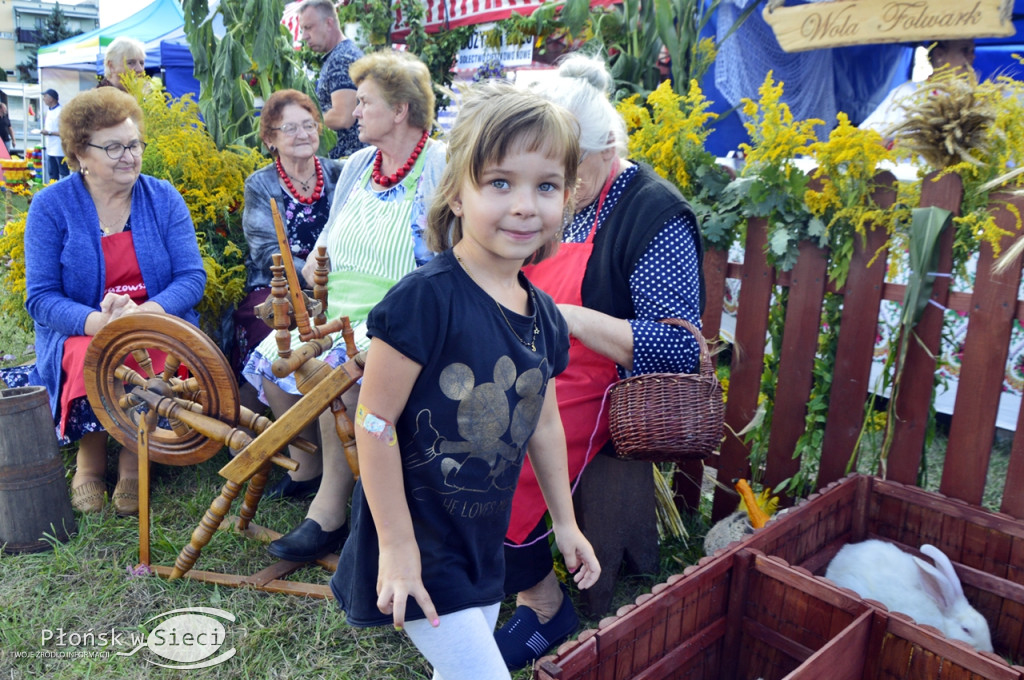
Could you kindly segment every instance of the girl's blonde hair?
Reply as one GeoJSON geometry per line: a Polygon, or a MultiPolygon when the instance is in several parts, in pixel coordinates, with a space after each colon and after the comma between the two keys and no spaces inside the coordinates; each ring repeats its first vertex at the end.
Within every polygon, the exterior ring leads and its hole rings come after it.
{"type": "MultiPolygon", "coordinates": [[[[577,171],[580,155],[578,123],[570,112],[537,94],[502,81],[495,80],[477,84],[464,95],[456,121],[449,135],[447,150],[447,164],[430,206],[427,221],[427,245],[435,252],[447,251],[463,238],[462,221],[451,209],[451,204],[458,196],[463,181],[468,178],[479,187],[481,174],[487,166],[499,163],[511,153],[521,151],[532,152],[541,151],[550,157],[559,160],[565,171],[565,187],[569,192],[564,214],[566,221],[572,214],[572,199],[577,180],[577,171]]],[[[554,253],[561,238],[560,231],[551,242],[547,243],[527,259],[524,264],[539,262],[554,253]]]]}

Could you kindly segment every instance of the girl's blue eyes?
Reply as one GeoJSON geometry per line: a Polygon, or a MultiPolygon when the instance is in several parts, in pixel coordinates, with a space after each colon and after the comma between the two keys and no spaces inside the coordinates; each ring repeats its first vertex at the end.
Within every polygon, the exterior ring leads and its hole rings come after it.
{"type": "MultiPolygon", "coordinates": [[[[509,181],[502,179],[496,179],[489,182],[492,187],[503,190],[509,188],[509,181]]],[[[539,185],[539,189],[544,192],[556,191],[558,187],[554,184],[549,182],[544,182],[539,185]]]]}

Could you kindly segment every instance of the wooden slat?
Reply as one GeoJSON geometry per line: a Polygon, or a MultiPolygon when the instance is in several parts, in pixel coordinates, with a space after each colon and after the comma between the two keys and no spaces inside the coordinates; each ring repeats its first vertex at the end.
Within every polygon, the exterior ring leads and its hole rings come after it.
{"type": "MultiPolygon", "coordinates": [[[[721,326],[722,310],[720,302],[724,299],[728,266],[728,250],[707,248],[704,253],[703,269],[707,302],[701,321],[703,334],[710,344],[719,334],[721,326]]],[[[673,483],[676,505],[681,513],[696,511],[699,507],[703,477],[704,461],[698,460],[690,460],[677,463],[673,483]]]]}
{"type": "MultiPolygon", "coordinates": [[[[268,592],[279,593],[323,599],[329,599],[333,597],[329,586],[280,580],[272,580],[258,586],[248,582],[245,577],[193,569],[184,573],[182,577],[205,583],[229,587],[249,587],[268,592]]],[[[158,565],[150,567],[156,574],[164,578],[168,578],[172,571],[171,567],[158,565]]]]}
{"type": "Polygon", "coordinates": [[[718,619],[689,638],[682,643],[670,649],[668,653],[654,664],[632,676],[630,680],[660,680],[667,677],[672,677],[672,672],[681,668],[698,654],[704,653],[709,646],[716,644],[718,639],[722,637],[726,628],[725,619],[718,619]]]}
{"type": "Polygon", "coordinates": [[[864,666],[867,654],[867,645],[874,615],[871,610],[867,610],[842,632],[813,654],[798,669],[788,676],[788,680],[820,680],[825,677],[831,680],[860,680],[863,676],[864,666]]]}
{"type": "Polygon", "coordinates": [[[799,257],[791,272],[791,281],[785,319],[785,326],[780,355],[764,482],[766,486],[774,488],[782,481],[791,477],[799,471],[800,461],[793,456],[798,439],[805,431],[806,409],[813,382],[813,368],[817,349],[827,270],[827,252],[806,241],[799,243],[799,257]]]}
{"type": "MultiPolygon", "coordinates": [[[[891,450],[895,455],[889,456],[887,477],[907,484],[915,484],[930,417],[936,362],[940,346],[943,317],[942,308],[928,304],[915,330],[917,338],[911,338],[896,405],[896,420],[887,424],[895,429],[891,450]]],[[[959,213],[963,191],[959,176],[948,174],[934,182],[931,174],[923,180],[921,206],[935,206],[959,213]]],[[[952,246],[954,229],[950,225],[939,239],[940,254],[937,269],[938,273],[950,273],[952,269],[952,246]]],[[[942,307],[946,306],[950,284],[950,277],[938,277],[934,283],[931,299],[942,307]]]]}
{"type": "MultiPolygon", "coordinates": [[[[726,434],[721,451],[718,478],[727,484],[732,478],[749,477],[748,447],[734,434],[743,429],[755,415],[762,371],[769,306],[773,285],[773,270],[767,263],[765,252],[767,233],[766,220],[758,218],[748,222],[741,292],[742,301],[737,312],[735,343],[730,374],[729,393],[725,414],[726,434]]],[[[736,504],[735,496],[718,488],[715,493],[711,521],[717,521],[735,510],[736,504]]]]}
{"type": "Polygon", "coordinates": [[[723,647],[726,652],[722,659],[718,676],[724,680],[735,678],[739,655],[733,650],[738,650],[745,613],[748,602],[748,589],[755,554],[745,550],[738,553],[733,557],[724,559],[731,559],[733,564],[729,590],[728,608],[726,618],[726,630],[723,640],[723,647]]]}
{"type": "MultiPolygon", "coordinates": [[[[854,406],[864,403],[868,395],[873,354],[886,267],[886,252],[880,252],[889,237],[884,228],[878,226],[868,232],[865,239],[856,238],[844,292],[843,307],[833,371],[833,377],[819,469],[818,486],[822,486],[843,477],[855,451],[864,418],[864,409],[854,406]]],[[[889,208],[896,200],[895,177],[885,171],[876,177],[877,188],[872,198],[878,207],[889,208]]]]}
{"type": "Polygon", "coordinates": [[[704,254],[703,270],[705,279],[706,298],[707,302],[701,321],[704,336],[709,339],[713,339],[719,334],[722,314],[721,302],[724,298],[728,266],[728,250],[707,249],[704,254]]]}
{"type": "MultiPolygon", "coordinates": [[[[940,493],[980,505],[983,496],[1009,348],[1014,309],[1021,278],[1021,256],[1017,257],[1003,273],[998,275],[991,271],[995,257],[990,243],[983,243],[980,250],[959,380],[940,487],[940,493]]],[[[998,228],[1011,232],[1000,241],[1004,251],[1015,239],[1017,216],[1002,204],[1005,197],[992,208],[998,228]]]]}

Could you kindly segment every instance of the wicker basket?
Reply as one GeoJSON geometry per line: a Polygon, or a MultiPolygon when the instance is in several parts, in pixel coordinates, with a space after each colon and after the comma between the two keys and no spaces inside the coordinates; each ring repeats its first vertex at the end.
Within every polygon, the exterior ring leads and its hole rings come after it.
{"type": "Polygon", "coordinates": [[[714,371],[706,341],[700,331],[687,320],[667,319],[662,322],[683,327],[693,333],[700,346],[699,374],[656,373],[627,378],[614,385],[609,391],[610,405],[609,423],[611,436],[617,456],[622,459],[667,462],[704,458],[717,450],[721,442],[725,407],[721,386],[714,371]]]}

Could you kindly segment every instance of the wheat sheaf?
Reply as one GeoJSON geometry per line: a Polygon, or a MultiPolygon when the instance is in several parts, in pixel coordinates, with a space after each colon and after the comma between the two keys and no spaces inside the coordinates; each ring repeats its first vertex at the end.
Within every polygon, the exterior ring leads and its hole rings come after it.
{"type": "Polygon", "coordinates": [[[890,136],[895,139],[899,149],[920,157],[935,169],[943,169],[965,161],[978,166],[986,156],[985,151],[997,113],[979,91],[976,78],[949,70],[940,70],[918,89],[918,93],[903,104],[907,119],[891,129],[890,136]]]}

